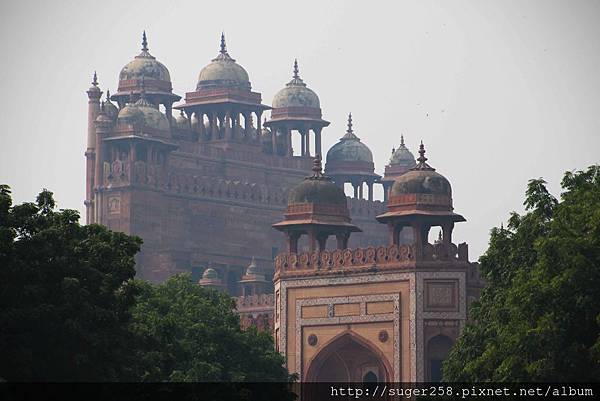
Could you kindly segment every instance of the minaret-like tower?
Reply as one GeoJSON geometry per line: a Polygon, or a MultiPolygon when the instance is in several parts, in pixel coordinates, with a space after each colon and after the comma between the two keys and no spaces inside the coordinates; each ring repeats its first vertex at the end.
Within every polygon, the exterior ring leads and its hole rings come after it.
{"type": "Polygon", "coordinates": [[[310,132],[313,131],[315,136],[314,147],[316,155],[322,155],[321,142],[321,135],[322,129],[330,124],[328,121],[323,120],[318,95],[308,87],[300,77],[297,60],[294,60],[293,79],[275,95],[272,105],[271,119],[264,124],[272,130],[272,145],[273,153],[277,155],[277,137],[281,135],[285,138],[285,152],[279,155],[289,156],[293,155],[291,135],[293,131],[297,131],[301,136],[301,149],[300,156],[311,157],[310,132]]]}
{"type": "Polygon", "coordinates": [[[103,93],[98,86],[97,74],[94,72],[91,87],[87,90],[88,100],[88,117],[87,140],[87,145],[85,153],[86,161],[86,198],[84,203],[86,207],[86,223],[89,224],[94,222],[92,210],[93,206],[93,191],[95,184],[94,178],[95,174],[96,142],[96,135],[95,122],[100,112],[100,99],[103,93]]]}

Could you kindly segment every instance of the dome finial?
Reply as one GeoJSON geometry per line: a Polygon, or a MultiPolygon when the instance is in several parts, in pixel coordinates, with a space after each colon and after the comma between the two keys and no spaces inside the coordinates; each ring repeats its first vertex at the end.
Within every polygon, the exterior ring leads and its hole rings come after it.
{"type": "Polygon", "coordinates": [[[322,171],[321,155],[317,153],[313,161],[313,165],[312,169],[313,173],[312,177],[309,178],[313,179],[320,179],[324,178],[322,171]]]}
{"type": "Polygon", "coordinates": [[[97,74],[95,70],[94,72],[93,79],[91,84],[95,87],[99,86],[98,85],[97,74]]]}
{"type": "Polygon", "coordinates": [[[418,164],[411,170],[428,170],[435,171],[435,169],[428,165],[426,162],[428,160],[425,156],[426,151],[422,140],[421,141],[419,149],[419,158],[417,158],[418,164]]]}
{"type": "Polygon", "coordinates": [[[404,147],[405,145],[403,134],[401,134],[401,146],[404,147]]]}
{"type": "Polygon", "coordinates": [[[224,31],[223,31],[221,36],[220,51],[221,54],[225,54],[227,53],[225,37],[224,31]]]}
{"type": "Polygon", "coordinates": [[[353,134],[352,114],[350,113],[349,112],[348,118],[347,129],[347,133],[349,134],[353,134]]]}
{"type": "Polygon", "coordinates": [[[424,145],[422,139],[420,144],[419,151],[419,158],[416,160],[421,164],[425,163],[428,159],[425,156],[426,151],[425,150],[424,145]]]}
{"type": "Polygon", "coordinates": [[[110,92],[107,88],[106,95],[106,101],[109,102],[110,100],[110,92]]]}
{"type": "Polygon", "coordinates": [[[293,78],[295,79],[299,79],[300,78],[299,73],[299,71],[297,59],[295,59],[294,62],[293,78]]]}
{"type": "Polygon", "coordinates": [[[148,50],[148,45],[147,38],[145,30],[143,31],[142,42],[142,50],[143,52],[147,52],[149,49],[148,50]]]}

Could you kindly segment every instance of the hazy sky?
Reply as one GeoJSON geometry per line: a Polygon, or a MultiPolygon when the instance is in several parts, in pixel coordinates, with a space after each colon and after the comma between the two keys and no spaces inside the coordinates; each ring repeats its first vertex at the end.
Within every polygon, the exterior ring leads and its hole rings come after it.
{"type": "Polygon", "coordinates": [[[402,133],[415,155],[421,138],[425,143],[430,164],[452,182],[455,210],[469,220],[456,226],[454,242],[469,242],[472,260],[486,250],[490,228],[506,220],[511,210],[520,211],[528,178],[545,177],[553,194],[559,195],[563,172],[584,168],[600,161],[600,1],[362,1],[192,1],[100,1],[3,1],[0,5],[1,98],[0,182],[11,185],[15,202],[32,200],[42,187],[53,190],[60,207],[84,210],[84,157],[87,121],[87,91],[93,71],[97,69],[101,89],[116,90],[119,70],[139,52],[141,31],[147,29],[150,52],[169,68],[175,92],[181,95],[194,89],[199,71],[217,54],[220,32],[225,29],[229,53],[249,72],[253,90],[263,93],[263,101],[269,105],[275,92],[291,79],[292,59],[298,57],[302,79],[320,96],[324,117],[332,123],[324,131],[323,146],[326,150],[344,134],[347,112],[353,112],[355,132],[373,151],[377,172],[381,173],[402,133]]]}

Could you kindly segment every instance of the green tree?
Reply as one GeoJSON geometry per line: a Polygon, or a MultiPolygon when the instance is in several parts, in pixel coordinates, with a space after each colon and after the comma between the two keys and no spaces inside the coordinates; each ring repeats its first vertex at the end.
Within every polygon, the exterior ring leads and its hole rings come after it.
{"type": "Polygon", "coordinates": [[[274,350],[273,341],[269,334],[252,329],[244,330],[240,328],[239,317],[233,312],[235,304],[232,298],[225,294],[200,287],[191,281],[189,274],[180,274],[159,285],[137,281],[138,290],[137,302],[133,310],[134,322],[132,330],[140,342],[137,373],[143,381],[228,382],[287,382],[290,378],[283,364],[283,357],[274,350]]]}
{"type": "Polygon", "coordinates": [[[482,272],[487,280],[487,286],[478,302],[474,302],[470,315],[472,322],[467,325],[444,365],[444,379],[450,381],[600,381],[600,167],[594,166],[585,171],[565,174],[562,183],[563,191],[560,203],[548,192],[542,179],[530,180],[526,194],[526,214],[512,213],[507,228],[493,228],[489,248],[480,260],[482,272]]]}
{"type": "Polygon", "coordinates": [[[52,193],[46,190],[40,193],[35,202],[12,206],[10,187],[3,184],[0,188],[0,352],[0,376],[6,380],[65,381],[132,380],[127,351],[131,347],[132,339],[128,331],[131,318],[129,310],[135,300],[132,286],[125,283],[135,276],[134,256],[140,248],[141,239],[120,233],[116,233],[98,225],[80,226],[78,212],[71,210],[57,210],[52,193]]]}

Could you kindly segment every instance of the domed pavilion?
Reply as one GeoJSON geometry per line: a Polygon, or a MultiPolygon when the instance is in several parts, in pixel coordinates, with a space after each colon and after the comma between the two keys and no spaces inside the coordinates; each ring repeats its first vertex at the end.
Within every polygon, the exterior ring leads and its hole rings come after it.
{"type": "Polygon", "coordinates": [[[363,184],[366,184],[368,188],[368,200],[373,201],[373,186],[381,177],[374,172],[374,165],[372,151],[354,134],[352,123],[352,114],[350,113],[348,117],[348,124],[346,134],[328,151],[325,172],[329,176],[331,176],[337,185],[343,188],[345,183],[351,183],[354,189],[354,198],[358,198],[363,199],[363,184]]]}

